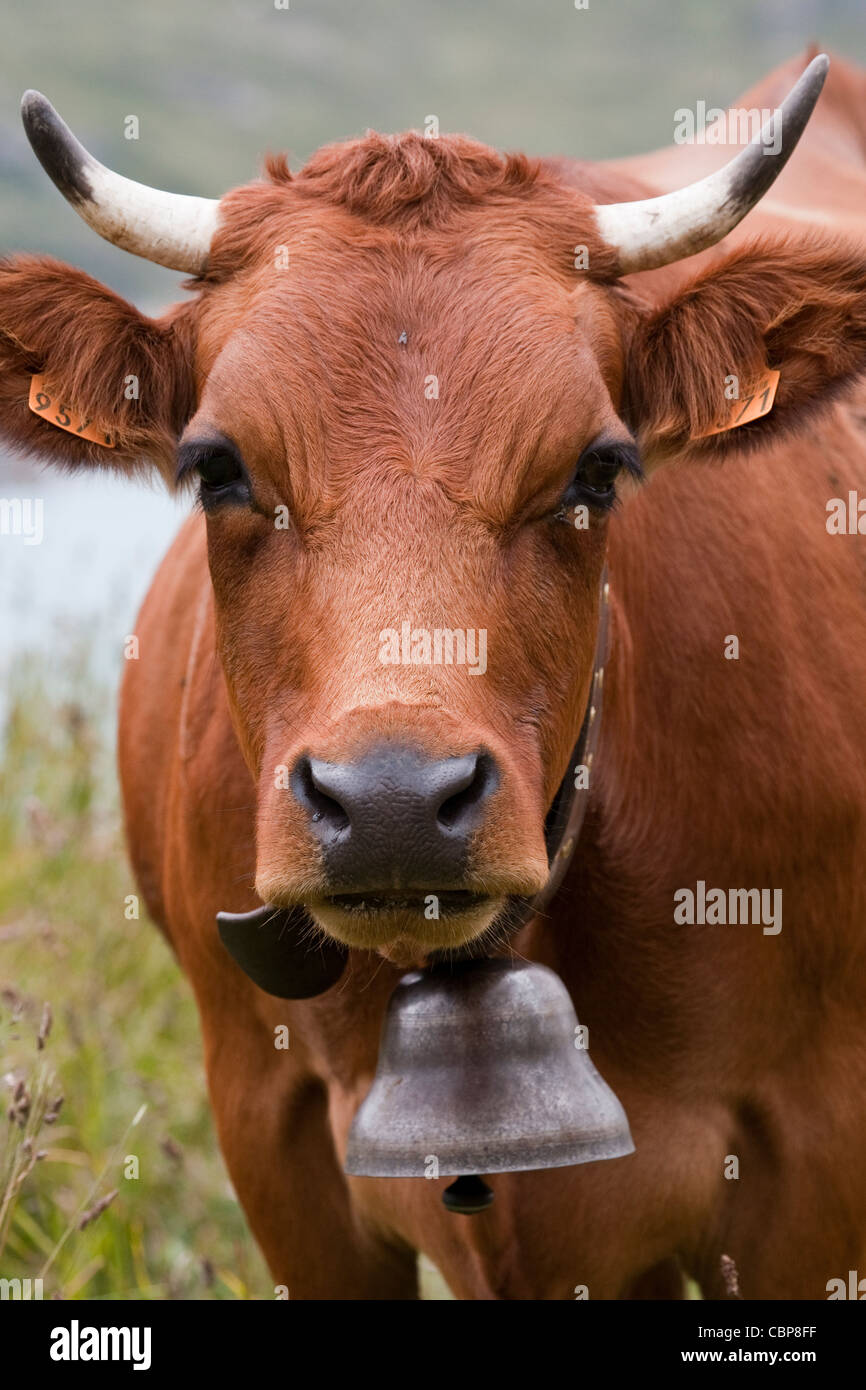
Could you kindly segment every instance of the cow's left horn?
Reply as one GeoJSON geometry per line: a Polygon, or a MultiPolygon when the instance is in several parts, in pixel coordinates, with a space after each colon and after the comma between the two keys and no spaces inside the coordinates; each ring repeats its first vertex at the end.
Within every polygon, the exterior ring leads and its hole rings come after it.
{"type": "Polygon", "coordinates": [[[204,269],[217,219],[218,201],[156,190],[116,174],[95,160],[75,137],[46,98],[31,89],[22,98],[21,113],[28,140],[44,169],[68,202],[98,234],[119,247],[171,269],[198,275],[204,269]]]}
{"type": "Polygon", "coordinates": [[[700,181],[673,192],[646,200],[595,206],[598,226],[605,241],[617,250],[621,275],[656,268],[695,254],[717,243],[730,232],[770,188],[793,152],[820,95],[829,66],[829,58],[822,54],[813,59],[783,102],[757,136],[724,167],[700,181]]]}

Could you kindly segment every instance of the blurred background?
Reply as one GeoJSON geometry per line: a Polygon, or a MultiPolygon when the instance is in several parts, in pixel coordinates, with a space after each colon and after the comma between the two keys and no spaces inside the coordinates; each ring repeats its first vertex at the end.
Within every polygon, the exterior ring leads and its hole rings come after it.
{"type": "MultiPolygon", "coordinates": [[[[125,915],[134,886],[124,857],[113,768],[114,705],[124,637],[182,512],[160,489],[99,477],[56,475],[0,453],[0,498],[42,498],[45,536],[39,546],[0,534],[0,1097],[0,1277],[43,1277],[45,1298],[273,1298],[273,1287],[248,1235],[219,1158],[206,1104],[194,1007],[170,955],[150,923],[125,915]]],[[[94,156],[127,176],[169,190],[213,197],[257,175],[263,152],[285,150],[297,168],[318,145],[375,129],[421,128],[435,114],[442,132],[463,131],[501,149],[601,159],[671,143],[677,107],[726,106],[765,72],[815,42],[866,64],[863,0],[593,0],[585,10],[566,0],[295,0],[282,10],[271,0],[126,0],[5,0],[0,55],[0,253],[43,252],[80,266],[151,313],[181,296],[180,277],[126,255],[91,234],[56,192],[30,151],[17,115],[21,92],[31,86],[46,94],[94,156]],[[139,139],[125,138],[128,116],[138,117],[139,139]]],[[[431,1280],[429,1297],[448,1296],[431,1280]]]]}

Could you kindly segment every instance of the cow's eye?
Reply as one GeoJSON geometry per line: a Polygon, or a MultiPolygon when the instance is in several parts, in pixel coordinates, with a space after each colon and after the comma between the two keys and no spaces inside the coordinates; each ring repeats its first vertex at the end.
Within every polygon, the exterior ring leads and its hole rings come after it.
{"type": "Polygon", "coordinates": [[[197,476],[200,481],[200,498],[203,508],[207,510],[224,502],[247,504],[251,501],[251,485],[241,457],[233,442],[224,438],[197,440],[188,440],[181,445],[178,457],[177,482],[181,483],[188,478],[197,476]]]}
{"type": "Polygon", "coordinates": [[[599,442],[584,451],[579,460],[575,472],[555,514],[557,518],[570,520],[574,508],[583,505],[599,511],[606,511],[613,507],[616,501],[616,478],[623,468],[640,478],[641,474],[640,462],[636,450],[618,442],[612,444],[599,442]]]}
{"type": "Polygon", "coordinates": [[[596,453],[588,453],[581,458],[574,479],[574,485],[596,497],[605,504],[613,500],[615,482],[621,466],[620,457],[596,453]]]}
{"type": "Polygon", "coordinates": [[[204,489],[213,492],[218,492],[244,481],[243,469],[238,459],[229,453],[216,452],[198,461],[196,466],[204,489]]]}

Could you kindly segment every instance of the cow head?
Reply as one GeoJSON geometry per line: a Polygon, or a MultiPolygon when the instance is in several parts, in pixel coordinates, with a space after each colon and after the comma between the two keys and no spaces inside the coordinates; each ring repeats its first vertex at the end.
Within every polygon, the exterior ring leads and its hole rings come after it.
{"type": "Polygon", "coordinates": [[[520,156],[506,158],[461,137],[376,136],[320,151],[297,177],[272,160],[265,181],[234,191],[217,204],[144,190],[94,163],[42,98],[25,99],[26,124],[38,156],[74,206],[100,233],[133,251],[195,274],[195,300],[151,321],[80,272],[44,259],[17,258],[0,265],[0,427],[7,442],[64,462],[132,468],[147,457],[171,482],[197,486],[206,524],[220,653],[238,738],[258,788],[256,890],[266,903],[306,906],[323,930],[348,945],[418,953],[463,945],[502,922],[510,904],[538,893],[548,876],[544,821],[568,766],[587,700],[597,628],[599,584],[615,502],[648,467],[689,447],[692,458],[760,442],[815,408],[866,362],[866,270],[861,257],[831,244],[759,245],[724,258],[665,301],[621,277],[667,264],[715,243],[746,213],[791,152],[824,80],[821,63],[810,67],[787,102],[781,155],[748,148],[717,176],[666,198],[604,206],[520,156]],[[717,415],[727,374],[748,376],[769,364],[783,369],[775,410],[750,426],[691,445],[717,415]],[[112,451],[57,429],[27,407],[30,374],[37,371],[116,437],[112,451]]]}

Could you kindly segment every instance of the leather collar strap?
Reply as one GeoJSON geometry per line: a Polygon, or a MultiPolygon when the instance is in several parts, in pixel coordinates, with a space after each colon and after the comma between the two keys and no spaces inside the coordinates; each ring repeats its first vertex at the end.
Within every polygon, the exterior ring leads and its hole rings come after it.
{"type": "Polygon", "coordinates": [[[578,740],[573,753],[569,770],[561,783],[546,821],[546,836],[550,873],[545,886],[528,907],[525,921],[548,905],[561,885],[574,853],[588,806],[593,762],[597,752],[600,731],[605,665],[608,659],[610,639],[609,578],[606,564],[602,576],[599,603],[599,624],[595,650],[593,675],[587,707],[578,740]],[[585,773],[577,785],[579,773],[585,773]]]}
{"type": "MultiPolygon", "coordinates": [[[[266,905],[243,914],[218,912],[217,921],[221,942],[242,970],[264,991],[281,998],[304,999],[317,996],[332,987],[341,977],[349,953],[345,945],[317,934],[304,908],[280,909],[266,905]]],[[[580,733],[567,771],[547,817],[545,834],[550,870],[544,889],[528,902],[510,928],[512,933],[549,905],[561,885],[573,856],[589,802],[589,785],[599,737],[605,665],[609,649],[609,583],[606,565],[601,580],[598,630],[590,694],[580,733]]]]}

